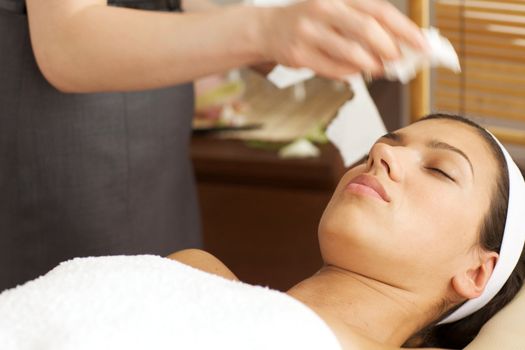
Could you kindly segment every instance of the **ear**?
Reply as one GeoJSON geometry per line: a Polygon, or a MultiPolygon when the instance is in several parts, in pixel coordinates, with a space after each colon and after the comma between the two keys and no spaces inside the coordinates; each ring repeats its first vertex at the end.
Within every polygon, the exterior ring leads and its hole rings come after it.
{"type": "Polygon", "coordinates": [[[452,282],[453,289],[461,298],[468,299],[476,298],[481,295],[492,274],[496,263],[499,256],[498,253],[489,251],[481,250],[479,257],[474,265],[470,266],[467,270],[462,271],[453,277],[452,282]]]}

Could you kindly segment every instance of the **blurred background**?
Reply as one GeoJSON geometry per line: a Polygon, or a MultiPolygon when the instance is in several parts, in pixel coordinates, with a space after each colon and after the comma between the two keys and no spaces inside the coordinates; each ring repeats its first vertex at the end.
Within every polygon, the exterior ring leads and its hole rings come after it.
{"type": "MultiPolygon", "coordinates": [[[[353,96],[347,85],[319,78],[315,78],[295,87],[279,90],[265,79],[264,73],[246,69],[206,78],[196,83],[197,106],[192,147],[192,157],[197,178],[202,216],[205,248],[226,263],[241,280],[284,290],[300,279],[312,274],[322,265],[317,243],[317,226],[323,210],[345,169],[335,148],[325,140],[324,129],[344,102],[353,96]],[[308,147],[299,147],[282,149],[297,140],[306,140],[308,147]]],[[[484,125],[505,142],[523,170],[525,163],[525,1],[416,0],[412,1],[391,1],[423,27],[434,25],[451,41],[460,57],[463,72],[459,75],[443,70],[424,71],[408,85],[378,80],[370,82],[369,89],[389,131],[397,129],[430,112],[442,111],[467,116],[484,125]]]]}

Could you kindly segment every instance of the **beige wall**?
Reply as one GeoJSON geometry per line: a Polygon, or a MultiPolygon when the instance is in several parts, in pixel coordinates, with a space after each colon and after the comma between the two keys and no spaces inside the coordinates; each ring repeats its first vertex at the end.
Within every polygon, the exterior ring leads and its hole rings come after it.
{"type": "Polygon", "coordinates": [[[395,6],[404,11],[406,11],[406,7],[407,1],[405,0],[390,0],[395,6]]]}

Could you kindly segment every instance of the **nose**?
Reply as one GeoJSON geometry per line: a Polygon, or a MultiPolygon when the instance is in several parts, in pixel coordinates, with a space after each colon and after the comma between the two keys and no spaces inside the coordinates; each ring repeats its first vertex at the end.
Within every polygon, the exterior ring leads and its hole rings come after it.
{"type": "Polygon", "coordinates": [[[370,151],[367,166],[368,171],[376,175],[384,171],[394,182],[401,182],[403,177],[403,169],[400,162],[400,147],[388,145],[384,143],[376,143],[370,151]]]}

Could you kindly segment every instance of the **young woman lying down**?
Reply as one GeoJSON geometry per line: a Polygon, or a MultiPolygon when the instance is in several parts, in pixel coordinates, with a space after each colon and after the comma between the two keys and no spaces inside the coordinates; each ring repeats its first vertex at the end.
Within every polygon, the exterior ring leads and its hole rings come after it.
{"type": "MultiPolygon", "coordinates": [[[[525,182],[509,155],[490,134],[470,121],[453,116],[433,115],[381,138],[372,147],[366,160],[352,168],[343,176],[322,216],[318,233],[324,265],[316,274],[298,283],[285,293],[243,283],[218,259],[202,251],[190,250],[173,253],[168,259],[150,256],[83,258],[64,263],[44,276],[0,295],[0,349],[147,349],[161,348],[192,349],[397,349],[401,347],[426,347],[463,348],[472,341],[486,322],[515,297],[523,284],[525,269],[523,246],[525,234],[525,182]]],[[[483,349],[481,344],[468,349],[483,349]]],[[[524,339],[516,348],[524,348],[524,339]]]]}

